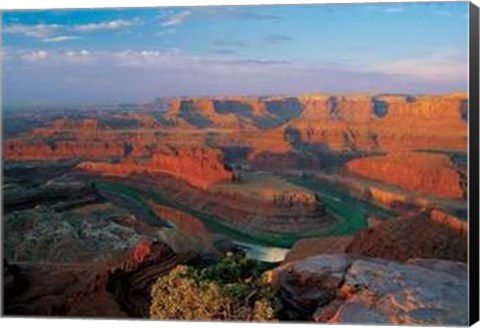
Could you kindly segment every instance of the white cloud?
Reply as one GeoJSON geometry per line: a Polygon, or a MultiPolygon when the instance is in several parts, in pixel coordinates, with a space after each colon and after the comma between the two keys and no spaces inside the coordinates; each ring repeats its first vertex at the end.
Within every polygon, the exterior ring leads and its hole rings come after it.
{"type": "Polygon", "coordinates": [[[82,64],[93,63],[97,62],[98,59],[96,55],[92,54],[90,51],[86,50],[83,50],[79,51],[68,51],[64,53],[64,57],[57,58],[57,60],[63,60],[69,63],[75,64],[77,63],[82,64]]]}
{"type": "Polygon", "coordinates": [[[117,20],[106,21],[95,23],[85,24],[79,25],[75,25],[72,29],[76,31],[85,32],[97,31],[102,30],[117,30],[133,26],[138,24],[138,19],[132,20],[123,20],[119,19],[117,20]]]}
{"type": "Polygon", "coordinates": [[[150,50],[145,50],[137,51],[127,50],[105,54],[113,59],[114,65],[128,67],[140,67],[163,66],[168,66],[180,62],[184,62],[186,65],[192,57],[183,54],[179,49],[175,49],[164,50],[166,51],[150,50]]]}
{"type": "Polygon", "coordinates": [[[81,39],[81,37],[77,36],[69,36],[64,35],[60,36],[53,37],[47,38],[45,38],[40,41],[45,42],[49,42],[54,43],[67,41],[72,40],[81,39]]]}
{"type": "Polygon", "coordinates": [[[166,17],[162,23],[162,26],[166,26],[165,27],[169,26],[173,26],[178,25],[184,22],[192,13],[189,11],[184,11],[179,13],[170,15],[166,17]]]}
{"type": "Polygon", "coordinates": [[[91,53],[89,51],[85,50],[80,50],[82,51],[68,51],[65,53],[67,57],[71,58],[78,57],[83,57],[90,56],[91,53]]]}
{"type": "Polygon", "coordinates": [[[54,24],[38,24],[34,25],[16,24],[6,25],[4,28],[4,32],[8,34],[21,35],[38,38],[45,38],[57,32],[62,29],[62,25],[54,24]]]}
{"type": "Polygon", "coordinates": [[[140,24],[140,20],[136,18],[132,20],[124,20],[120,19],[93,23],[72,25],[50,24],[38,24],[34,25],[24,24],[16,24],[6,25],[3,30],[7,34],[28,36],[29,37],[45,39],[45,42],[59,42],[68,40],[72,40],[76,36],[58,35],[59,33],[74,32],[89,32],[107,30],[119,30],[140,24]]]}
{"type": "Polygon", "coordinates": [[[462,56],[447,54],[432,54],[432,55],[416,58],[400,60],[373,65],[367,68],[372,71],[382,73],[394,75],[408,76],[423,80],[443,82],[464,80],[468,75],[468,67],[466,59],[461,57],[462,56]]]}
{"type": "Polygon", "coordinates": [[[385,12],[389,14],[401,13],[404,12],[404,8],[398,7],[390,7],[386,9],[385,8],[385,12]]]}
{"type": "Polygon", "coordinates": [[[252,58],[234,58],[227,56],[218,55],[208,56],[197,56],[185,53],[175,47],[167,50],[153,50],[149,49],[141,50],[107,51],[72,50],[64,51],[53,51],[48,53],[42,50],[33,52],[25,50],[19,53],[19,58],[30,63],[35,62],[35,65],[48,66],[73,65],[78,64],[87,65],[98,65],[104,67],[120,67],[140,69],[161,69],[170,72],[181,72],[187,74],[192,74],[192,72],[210,72],[213,74],[228,74],[234,72],[251,72],[257,74],[265,70],[270,70],[274,68],[286,67],[291,65],[289,61],[281,60],[258,59],[252,58]]]}
{"type": "Polygon", "coordinates": [[[49,55],[49,53],[47,51],[43,50],[36,50],[38,51],[33,51],[23,54],[21,58],[27,61],[40,61],[46,59],[49,55]]]}
{"type": "Polygon", "coordinates": [[[300,74],[309,75],[313,74],[315,70],[344,72],[353,76],[381,76],[385,78],[429,84],[438,84],[459,83],[466,80],[468,73],[467,59],[461,54],[445,49],[422,54],[414,57],[389,61],[371,63],[365,62],[362,67],[358,62],[351,63],[347,58],[340,62],[326,63],[295,63],[279,59],[245,58],[222,54],[215,54],[204,56],[197,56],[186,53],[176,48],[164,50],[151,49],[139,50],[105,51],[77,50],[48,52],[44,50],[17,52],[17,56],[10,56],[9,62],[19,60],[36,66],[53,67],[75,67],[75,65],[87,65],[93,67],[128,68],[140,71],[161,71],[165,74],[193,75],[224,76],[231,74],[252,74],[256,76],[267,76],[273,71],[294,71],[300,74]]]}

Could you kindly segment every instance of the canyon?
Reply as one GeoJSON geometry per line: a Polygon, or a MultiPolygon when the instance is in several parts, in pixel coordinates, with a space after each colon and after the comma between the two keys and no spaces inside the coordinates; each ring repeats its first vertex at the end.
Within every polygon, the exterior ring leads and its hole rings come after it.
{"type": "Polygon", "coordinates": [[[178,265],[206,268],[229,256],[255,258],[273,268],[266,273],[284,308],[281,319],[341,323],[461,324],[467,256],[467,181],[468,101],[466,93],[431,95],[380,94],[313,94],[300,95],[189,97],[159,99],[147,104],[88,109],[53,109],[47,113],[9,114],[3,126],[13,126],[3,140],[4,252],[6,291],[6,314],[46,316],[148,317],[151,285],[178,265]],[[431,306],[431,311],[401,301],[408,297],[431,306]],[[397,272],[402,273],[401,289],[393,282],[384,283],[397,272]],[[432,305],[425,300],[428,295],[435,296],[432,305]],[[410,287],[421,284],[421,288],[413,293],[410,287]],[[454,293],[459,296],[451,300],[444,297],[454,293]]]}

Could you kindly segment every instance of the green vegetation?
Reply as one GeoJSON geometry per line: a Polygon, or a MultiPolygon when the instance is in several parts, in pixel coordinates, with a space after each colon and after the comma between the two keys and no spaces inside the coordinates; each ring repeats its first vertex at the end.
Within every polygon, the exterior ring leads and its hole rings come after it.
{"type": "Polygon", "coordinates": [[[269,268],[266,264],[240,256],[230,254],[217,264],[204,268],[195,268],[184,266],[178,266],[166,276],[159,278],[152,287],[151,292],[152,299],[150,309],[150,317],[154,319],[211,320],[260,321],[274,321],[280,309],[280,300],[275,296],[275,292],[262,278],[263,273],[269,268]]]}

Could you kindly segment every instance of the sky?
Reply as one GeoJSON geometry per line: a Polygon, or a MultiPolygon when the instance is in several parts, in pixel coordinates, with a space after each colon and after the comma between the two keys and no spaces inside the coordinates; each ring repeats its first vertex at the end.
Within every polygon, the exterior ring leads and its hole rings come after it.
{"type": "Polygon", "coordinates": [[[3,104],[9,106],[63,104],[111,104],[125,102],[148,102],[156,97],[177,96],[300,94],[320,92],[348,92],[437,93],[466,91],[468,86],[468,2],[428,3],[338,4],[266,6],[224,6],[23,11],[3,11],[2,16],[2,34],[3,104]]]}

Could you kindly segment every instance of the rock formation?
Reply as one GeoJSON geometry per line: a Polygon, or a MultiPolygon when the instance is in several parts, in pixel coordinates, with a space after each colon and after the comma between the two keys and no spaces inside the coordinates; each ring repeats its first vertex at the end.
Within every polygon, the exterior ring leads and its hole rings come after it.
{"type": "Polygon", "coordinates": [[[434,221],[443,224],[456,231],[466,236],[468,233],[468,222],[457,217],[451,214],[449,214],[441,210],[437,209],[433,209],[430,213],[430,218],[434,221]]]}
{"type": "Polygon", "coordinates": [[[5,262],[5,286],[4,313],[8,315],[61,316],[79,316],[112,317],[143,316],[148,315],[150,285],[159,277],[168,273],[173,267],[188,260],[188,257],[180,257],[173,253],[169,247],[163,243],[140,241],[131,251],[111,262],[81,263],[13,263],[5,262]]]}
{"type": "Polygon", "coordinates": [[[447,156],[440,154],[412,153],[393,153],[383,156],[379,156],[367,157],[353,160],[347,163],[347,168],[352,172],[368,178],[395,185],[409,191],[436,195],[438,197],[462,199],[464,195],[464,191],[461,185],[461,176],[447,156]]]}
{"type": "Polygon", "coordinates": [[[356,235],[346,249],[347,253],[399,261],[406,261],[409,259],[418,257],[425,258],[433,258],[466,262],[468,255],[468,242],[464,230],[459,230],[437,220],[431,219],[427,215],[413,215],[400,218],[386,220],[376,225],[376,226],[360,232],[356,235]]]}
{"type": "Polygon", "coordinates": [[[296,242],[291,250],[287,254],[284,260],[285,263],[297,261],[313,256],[318,255],[331,254],[344,253],[352,240],[352,236],[346,236],[342,237],[331,237],[305,238],[300,240],[296,242]]]}
{"type": "Polygon", "coordinates": [[[319,322],[348,324],[419,325],[467,325],[468,294],[467,267],[464,263],[436,260],[413,260],[404,264],[383,260],[348,255],[336,254],[310,257],[303,260],[289,263],[274,269],[270,276],[273,285],[277,287],[286,309],[286,313],[290,313],[290,319],[299,320],[314,320],[319,322]]]}
{"type": "Polygon", "coordinates": [[[85,162],[78,165],[78,168],[107,175],[120,176],[125,176],[142,173],[151,173],[149,174],[162,173],[171,175],[199,188],[205,189],[211,184],[224,181],[232,181],[234,177],[234,173],[225,167],[221,153],[212,149],[204,148],[196,148],[192,149],[182,149],[159,153],[154,154],[148,162],[144,163],[135,162],[131,160],[116,164],[91,162],[85,162]]]}
{"type": "Polygon", "coordinates": [[[332,149],[369,150],[380,149],[390,151],[395,151],[413,149],[442,149],[466,151],[467,125],[461,114],[466,95],[458,94],[451,95],[410,97],[406,96],[341,95],[337,96],[327,95],[309,95],[299,98],[305,109],[302,116],[292,122],[292,126],[300,131],[305,142],[328,144],[332,149]]]}
{"type": "Polygon", "coordinates": [[[426,96],[348,95],[328,95],[317,94],[298,97],[220,97],[177,99],[172,100],[167,113],[98,113],[100,117],[56,119],[47,126],[4,142],[4,154],[8,160],[40,160],[74,158],[84,158],[95,159],[109,157],[121,158],[129,153],[137,157],[151,155],[151,150],[159,144],[169,143],[175,146],[202,146],[215,135],[216,142],[219,146],[234,145],[252,148],[250,159],[262,153],[285,153],[293,150],[285,140],[285,132],[289,129],[297,130],[304,145],[322,145],[330,150],[391,151],[400,151],[424,149],[437,150],[466,151],[467,126],[464,114],[467,97],[463,94],[426,96]],[[178,132],[182,132],[182,138],[178,138],[178,132]]]}

